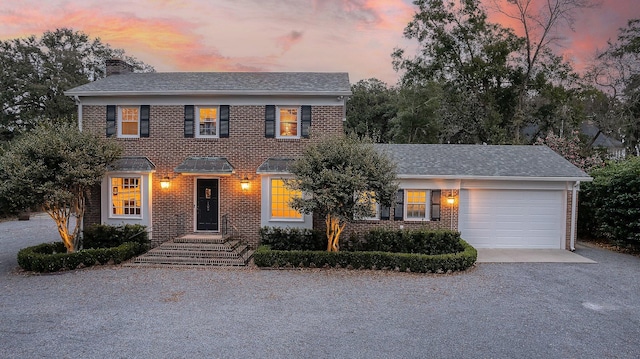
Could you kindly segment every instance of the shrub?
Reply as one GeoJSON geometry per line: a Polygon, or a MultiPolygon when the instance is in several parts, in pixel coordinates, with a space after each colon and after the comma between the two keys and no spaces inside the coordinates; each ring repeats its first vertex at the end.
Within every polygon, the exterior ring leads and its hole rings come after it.
{"type": "Polygon", "coordinates": [[[460,233],[448,230],[402,230],[374,229],[362,234],[358,233],[353,234],[345,241],[341,244],[341,250],[346,251],[375,251],[399,253],[417,253],[433,255],[459,252],[464,250],[460,241],[460,233]]]}
{"type": "Polygon", "coordinates": [[[260,229],[260,237],[262,245],[267,245],[276,250],[322,250],[327,248],[327,240],[325,234],[319,231],[308,229],[268,227],[264,227],[260,229]]]}
{"type": "Polygon", "coordinates": [[[590,175],[594,178],[593,182],[582,184],[579,201],[578,229],[581,236],[587,236],[604,238],[616,244],[639,247],[640,241],[640,156],[623,161],[610,163],[606,167],[592,171],[590,175]]]}
{"type": "Polygon", "coordinates": [[[72,270],[77,268],[82,265],[86,267],[94,265],[97,263],[104,265],[112,260],[115,265],[142,253],[148,249],[147,245],[135,242],[126,242],[116,247],[106,248],[88,249],[79,251],[72,253],[66,253],[66,248],[62,242],[55,242],[53,243],[46,243],[22,249],[18,253],[18,264],[25,270],[37,272],[53,272],[63,270],[72,270]]]}
{"type": "Polygon", "coordinates": [[[142,225],[137,225],[127,224],[123,226],[114,226],[99,224],[94,224],[85,229],[83,233],[83,248],[107,248],[120,246],[122,244],[128,242],[134,242],[146,245],[150,243],[146,229],[146,227],[142,225]]]}
{"type": "Polygon", "coordinates": [[[461,239],[459,243],[462,251],[454,253],[431,255],[416,253],[399,253],[372,251],[345,251],[339,252],[294,250],[290,251],[274,250],[265,245],[259,247],[254,254],[254,263],[260,267],[336,267],[360,269],[383,269],[427,273],[444,273],[452,271],[464,271],[473,265],[477,258],[477,250],[461,239]]]}

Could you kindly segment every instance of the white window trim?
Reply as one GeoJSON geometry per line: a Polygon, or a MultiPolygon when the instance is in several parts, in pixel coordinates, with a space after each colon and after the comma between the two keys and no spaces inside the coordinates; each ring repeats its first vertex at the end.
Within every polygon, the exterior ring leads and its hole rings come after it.
{"type": "Polygon", "coordinates": [[[195,129],[194,133],[196,138],[219,138],[220,126],[220,109],[219,105],[195,105],[194,115],[195,129]],[[199,112],[200,108],[216,108],[216,112],[215,129],[216,135],[204,135],[200,134],[200,116],[199,112]]]}
{"type": "Polygon", "coordinates": [[[140,138],[140,106],[132,106],[129,105],[125,106],[118,106],[117,111],[117,137],[120,138],[140,138]],[[136,108],[138,113],[137,127],[138,131],[137,130],[137,135],[123,135],[122,132],[123,127],[122,122],[122,113],[124,108],[136,108]]]}
{"type": "Polygon", "coordinates": [[[108,196],[109,200],[108,213],[108,219],[144,219],[144,213],[145,193],[143,189],[144,184],[143,181],[143,176],[135,174],[129,174],[124,173],[118,174],[108,175],[107,181],[108,187],[108,196]],[[112,210],[113,208],[113,193],[112,178],[137,178],[140,194],[140,201],[139,205],[140,209],[140,215],[133,215],[129,214],[125,215],[121,215],[113,214],[112,210]]]}
{"type": "Polygon", "coordinates": [[[431,204],[431,190],[425,189],[404,189],[404,196],[403,221],[431,221],[430,210],[431,212],[430,202],[431,204]],[[408,211],[407,209],[409,204],[408,201],[408,191],[422,191],[426,192],[425,199],[425,218],[419,217],[421,218],[415,217],[408,217],[408,211]]]}
{"type": "Polygon", "coordinates": [[[301,106],[276,106],[276,138],[289,139],[297,139],[301,138],[300,133],[301,135],[301,106]],[[280,109],[297,109],[297,127],[296,136],[282,136],[280,133],[280,109]]]}
{"type": "Polygon", "coordinates": [[[274,222],[300,222],[300,223],[304,222],[305,214],[300,212],[300,218],[290,217],[272,217],[273,201],[272,203],[273,197],[273,180],[282,180],[291,179],[286,177],[281,177],[277,178],[269,178],[269,209],[268,207],[269,213],[269,221],[274,222]]]}

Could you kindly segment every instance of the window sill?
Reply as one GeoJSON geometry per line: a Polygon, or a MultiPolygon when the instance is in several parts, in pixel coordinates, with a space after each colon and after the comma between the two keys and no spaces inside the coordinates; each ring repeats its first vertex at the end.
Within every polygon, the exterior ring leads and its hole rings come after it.
{"type": "Polygon", "coordinates": [[[292,138],[284,137],[279,137],[281,138],[276,138],[276,141],[281,142],[300,142],[301,138],[299,137],[290,137],[292,138]]]}

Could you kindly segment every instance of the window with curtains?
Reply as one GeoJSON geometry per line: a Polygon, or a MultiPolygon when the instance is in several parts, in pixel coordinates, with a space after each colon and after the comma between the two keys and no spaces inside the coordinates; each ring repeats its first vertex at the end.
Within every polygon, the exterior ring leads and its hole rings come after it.
{"type": "Polygon", "coordinates": [[[118,133],[119,137],[139,137],[140,117],[140,108],[137,106],[121,106],[119,113],[118,133]]]}
{"type": "Polygon", "coordinates": [[[197,108],[198,120],[198,124],[196,133],[196,137],[218,137],[218,106],[200,106],[197,108]]]}
{"type": "Polygon", "coordinates": [[[299,107],[284,107],[282,106],[277,108],[277,119],[276,117],[278,133],[276,137],[283,138],[299,138],[300,128],[300,111],[299,107]]]}

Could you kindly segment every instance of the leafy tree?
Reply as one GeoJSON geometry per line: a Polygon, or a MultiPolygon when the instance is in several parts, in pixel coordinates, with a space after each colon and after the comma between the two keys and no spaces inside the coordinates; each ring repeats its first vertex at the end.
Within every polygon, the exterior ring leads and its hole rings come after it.
{"type": "Polygon", "coordinates": [[[406,85],[400,89],[398,99],[398,112],[395,118],[391,121],[393,137],[393,142],[398,143],[437,143],[441,141],[442,133],[444,125],[441,120],[440,112],[442,97],[442,90],[437,83],[431,83],[424,86],[420,85],[416,85],[412,86],[406,85]]]}
{"type": "Polygon", "coordinates": [[[575,131],[568,137],[563,137],[555,135],[551,130],[544,138],[538,138],[535,144],[538,145],[546,145],[557,153],[562,156],[577,167],[587,172],[600,167],[604,167],[604,162],[597,154],[591,153],[589,149],[581,142],[577,131],[575,131]]]}
{"type": "Polygon", "coordinates": [[[338,251],[340,235],[347,223],[359,218],[372,216],[372,205],[378,203],[383,206],[390,206],[397,190],[395,167],[391,160],[374,149],[373,144],[364,142],[348,137],[333,137],[306,148],[302,157],[295,161],[291,169],[296,179],[286,181],[286,186],[303,193],[302,197],[292,200],[291,207],[308,214],[313,213],[325,218],[328,251],[338,251]]]}
{"type": "Polygon", "coordinates": [[[417,0],[413,3],[418,6],[418,10],[404,31],[404,36],[409,39],[416,39],[419,43],[419,54],[414,57],[407,57],[402,49],[396,49],[392,55],[394,68],[399,71],[404,71],[402,78],[403,85],[424,85],[431,82],[439,83],[444,90],[441,116],[445,119],[458,119],[463,123],[455,123],[456,132],[451,128],[445,129],[445,133],[452,133],[446,142],[478,143],[478,142],[501,143],[506,141],[504,131],[509,127],[515,105],[510,88],[518,80],[517,71],[511,65],[512,54],[522,46],[522,39],[518,38],[511,30],[488,22],[485,10],[474,0],[417,0]]]}
{"type": "Polygon", "coordinates": [[[0,158],[0,195],[12,209],[25,209],[41,206],[54,220],[62,240],[69,253],[78,249],[80,227],[85,210],[85,201],[91,188],[101,181],[108,165],[119,157],[121,149],[114,143],[85,132],[79,132],[77,128],[69,124],[43,124],[12,142],[10,147],[0,158]],[[75,216],[75,226],[70,230],[70,217],[75,216]]]}
{"type": "Polygon", "coordinates": [[[153,68],[125,54],[123,49],[113,49],[98,38],[92,39],[85,33],[66,28],[46,32],[40,37],[32,36],[4,41],[0,41],[0,126],[0,140],[7,140],[22,132],[30,130],[38,123],[44,120],[53,120],[65,122],[71,122],[76,115],[76,108],[72,99],[64,95],[65,90],[105,77],[104,63],[109,58],[122,58],[133,66],[136,71],[153,71],[153,68]]]}
{"type": "Polygon", "coordinates": [[[391,139],[391,129],[390,120],[395,116],[397,111],[396,104],[397,91],[393,88],[389,88],[386,83],[374,78],[362,80],[351,86],[352,95],[347,102],[346,115],[346,127],[345,129],[348,134],[355,134],[359,139],[370,138],[375,142],[382,143],[388,143],[391,139]]]}
{"type": "Polygon", "coordinates": [[[613,243],[633,246],[640,248],[640,191],[640,157],[633,157],[623,161],[610,163],[605,167],[594,170],[589,174],[595,179],[590,183],[585,183],[581,186],[580,199],[578,203],[580,216],[578,226],[581,235],[593,236],[606,239],[613,243]]]}

